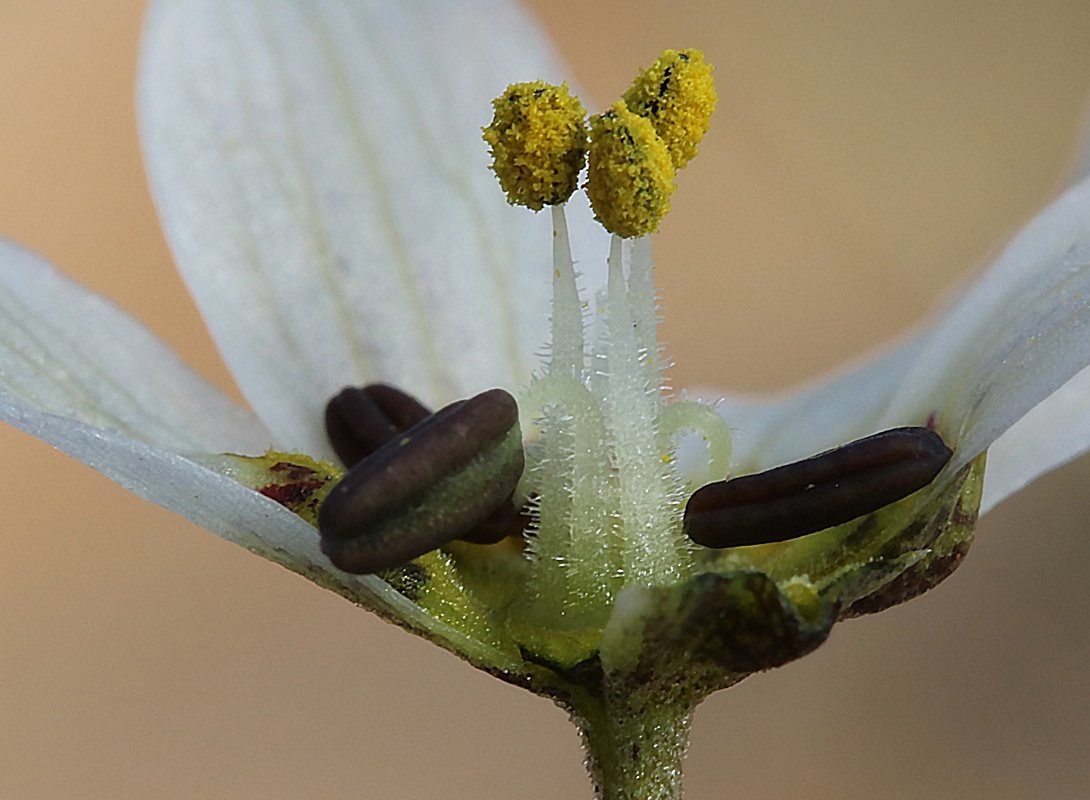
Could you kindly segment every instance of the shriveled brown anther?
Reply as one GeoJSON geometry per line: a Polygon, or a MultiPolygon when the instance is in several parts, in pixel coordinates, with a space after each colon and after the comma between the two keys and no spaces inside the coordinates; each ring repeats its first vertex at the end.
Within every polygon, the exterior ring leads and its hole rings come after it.
{"type": "Polygon", "coordinates": [[[430,411],[414,397],[392,386],[385,384],[371,384],[363,387],[346,387],[329,401],[325,410],[325,427],[332,447],[346,467],[350,468],[399,434],[419,423],[429,416],[430,411]]]}
{"type": "Polygon", "coordinates": [[[938,433],[925,427],[907,427],[888,430],[794,463],[757,473],[706,485],[693,494],[686,507],[684,519],[685,531],[695,543],[714,548],[744,546],[782,541],[836,526],[877,510],[903,498],[931,483],[953,455],[938,433]]]}
{"type": "Polygon", "coordinates": [[[502,506],[508,505],[525,466],[515,398],[503,390],[494,389],[445,407],[389,441],[354,465],[326,499],[318,516],[323,549],[337,567],[349,572],[368,573],[391,568],[467,535],[502,506]]]}

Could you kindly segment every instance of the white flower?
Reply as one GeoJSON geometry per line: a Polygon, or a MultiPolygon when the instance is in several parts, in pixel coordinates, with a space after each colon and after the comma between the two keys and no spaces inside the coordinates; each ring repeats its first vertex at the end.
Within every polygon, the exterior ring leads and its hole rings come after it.
{"type": "MultiPolygon", "coordinates": [[[[179,264],[256,416],[242,411],[190,373],[161,343],[117,309],[64,280],[29,252],[5,245],[0,260],[6,324],[1,331],[4,419],[85,461],[133,491],[214,531],[436,634],[434,622],[379,579],[335,573],[318,551],[313,530],[281,507],[205,467],[197,454],[263,451],[269,444],[325,457],[329,449],[320,425],[322,404],[342,385],[382,379],[404,385],[437,405],[494,385],[513,387],[527,378],[547,320],[548,232],[538,221],[505,206],[486,169],[477,134],[481,111],[509,80],[562,77],[536,33],[516,11],[498,3],[434,4],[418,14],[399,6],[326,3],[303,15],[290,2],[250,6],[166,1],[157,4],[151,24],[142,94],[149,165],[161,212],[179,264]],[[416,43],[427,58],[406,58],[416,43]]],[[[893,424],[922,421],[935,411],[957,436],[959,463],[965,464],[1090,361],[1090,337],[1086,336],[1090,189],[1082,184],[1060,199],[1020,236],[985,279],[933,327],[871,367],[777,405],[724,405],[724,414],[737,433],[737,460],[745,471],[788,461],[893,424]]],[[[1072,383],[995,446],[988,474],[989,505],[1090,444],[1084,391],[1072,383]]],[[[590,228],[575,235],[575,250],[589,260],[605,250],[590,228]]]]}

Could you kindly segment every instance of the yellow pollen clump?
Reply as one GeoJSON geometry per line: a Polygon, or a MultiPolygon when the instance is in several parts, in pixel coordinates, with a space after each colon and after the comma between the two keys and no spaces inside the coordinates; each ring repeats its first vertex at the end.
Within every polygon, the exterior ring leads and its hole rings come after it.
{"type": "Polygon", "coordinates": [[[645,235],[657,231],[659,222],[670,210],[669,197],[675,191],[674,178],[675,170],[667,147],[655,131],[650,121],[629,111],[624,101],[617,101],[610,111],[592,118],[590,126],[589,170],[586,190],[596,217],[607,230],[625,238],[645,235]]]}
{"type": "Polygon", "coordinates": [[[697,146],[710,127],[710,118],[715,109],[717,100],[712,75],[712,66],[704,61],[703,53],[695,49],[667,50],[647,69],[642,71],[622,98],[632,112],[651,121],[657,133],[669,150],[675,169],[682,169],[697,153],[697,146]]]}
{"type": "Polygon", "coordinates": [[[502,95],[493,101],[494,117],[491,125],[483,129],[483,137],[491,147],[492,167],[510,203],[524,205],[536,211],[547,205],[564,203],[576,189],[586,155],[586,134],[585,111],[578,99],[569,94],[567,83],[556,86],[537,81],[510,85],[502,95]]]}

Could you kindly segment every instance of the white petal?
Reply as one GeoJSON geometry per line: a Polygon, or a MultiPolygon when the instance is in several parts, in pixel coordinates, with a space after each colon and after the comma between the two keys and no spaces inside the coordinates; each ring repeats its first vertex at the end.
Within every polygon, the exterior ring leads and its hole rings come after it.
{"type": "MultiPolygon", "coordinates": [[[[730,397],[719,408],[736,433],[734,454],[741,471],[753,471],[795,460],[887,427],[925,424],[934,413],[940,431],[957,447],[954,468],[971,460],[1090,363],[1090,181],[1075,186],[1046,209],[1015,238],[981,280],[953,302],[935,324],[876,360],[793,395],[764,402],[730,397]]],[[[1081,375],[998,443],[989,459],[987,508],[1039,475],[1069,460],[1090,445],[1090,378],[1081,375]]]]}
{"type": "Polygon", "coordinates": [[[258,452],[268,448],[269,434],[254,415],[240,408],[181,362],[169,347],[123,310],[66,278],[37,254],[0,239],[0,397],[37,410],[71,418],[108,430],[176,450],[258,452]]]}
{"type": "Polygon", "coordinates": [[[1018,234],[980,281],[951,307],[934,328],[883,417],[883,425],[907,422],[919,424],[934,412],[940,431],[956,442],[957,452],[951,465],[954,469],[972,460],[1028,412],[1090,363],[1090,180],[1069,189],[1018,234]]]}
{"type": "Polygon", "coordinates": [[[137,495],[190,520],[205,529],[265,557],[386,616],[393,617],[433,639],[441,640],[451,650],[496,664],[505,664],[509,659],[484,644],[471,639],[430,616],[376,576],[355,576],[335,570],[320,551],[315,529],[274,501],[185,457],[156,446],[70,419],[30,409],[6,399],[0,399],[0,419],[45,441],[90,466],[137,495]]]}
{"type": "Polygon", "coordinates": [[[511,387],[527,378],[546,331],[550,246],[548,217],[509,207],[491,174],[480,128],[491,120],[491,99],[516,80],[563,78],[541,33],[523,12],[504,0],[157,0],[146,29],[140,101],[146,158],[157,203],[177,262],[245,396],[284,446],[329,456],[321,425],[321,405],[343,384],[390,380],[435,405],[497,385],[511,387]]]}
{"type": "MultiPolygon", "coordinates": [[[[926,342],[922,335],[887,352],[880,358],[872,358],[833,377],[789,394],[764,397],[729,396],[719,403],[718,409],[732,428],[733,460],[739,472],[753,472],[801,459],[875,431],[891,396],[896,392],[905,372],[926,342]]],[[[702,392],[703,397],[712,398],[712,393],[702,392]]]]}
{"type": "Polygon", "coordinates": [[[1043,474],[1073,459],[1090,448],[1090,367],[1081,372],[1014,424],[989,449],[981,512],[987,511],[1043,474]]]}

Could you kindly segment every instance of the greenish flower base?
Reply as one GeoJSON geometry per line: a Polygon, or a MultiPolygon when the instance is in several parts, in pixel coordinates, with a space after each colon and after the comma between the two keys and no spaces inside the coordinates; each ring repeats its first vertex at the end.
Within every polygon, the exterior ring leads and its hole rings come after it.
{"type": "MultiPolygon", "coordinates": [[[[983,482],[984,456],[966,468],[901,501],[850,523],[785,543],[705,552],[692,576],[669,585],[631,585],[620,589],[599,626],[561,630],[527,625],[516,599],[527,584],[527,562],[521,549],[509,544],[484,547],[462,543],[426,555],[367,584],[349,582],[332,569],[316,574],[317,566],[280,561],[323,585],[454,652],[497,677],[551,699],[567,710],[583,735],[590,775],[600,800],[670,800],[682,797],[682,764],[694,709],[705,697],[750,675],[796,660],[822,645],[837,620],[874,612],[913,597],[940,582],[960,564],[971,543],[983,482]],[[393,600],[361,593],[371,583],[384,588],[393,600]]],[[[297,454],[270,453],[258,459],[223,455],[208,464],[274,498],[312,523],[320,500],[339,476],[335,469],[297,454]]]]}

